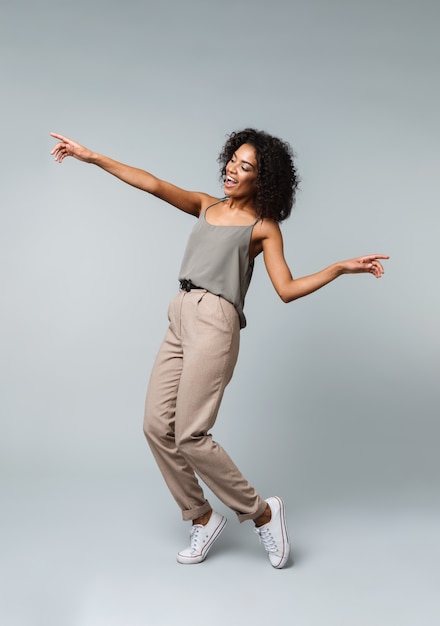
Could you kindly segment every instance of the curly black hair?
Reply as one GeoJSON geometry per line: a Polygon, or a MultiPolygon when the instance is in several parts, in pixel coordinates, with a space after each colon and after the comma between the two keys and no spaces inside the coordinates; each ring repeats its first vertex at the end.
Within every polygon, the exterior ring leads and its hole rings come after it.
{"type": "Polygon", "coordinates": [[[257,213],[263,218],[270,218],[279,223],[288,218],[290,214],[295,201],[296,191],[300,180],[294,163],[294,156],[291,146],[286,142],[263,131],[259,131],[252,128],[247,128],[241,131],[231,132],[218,158],[221,178],[224,180],[226,176],[226,166],[237,149],[244,144],[252,145],[256,152],[258,168],[257,183],[257,191],[255,199],[257,213]]]}

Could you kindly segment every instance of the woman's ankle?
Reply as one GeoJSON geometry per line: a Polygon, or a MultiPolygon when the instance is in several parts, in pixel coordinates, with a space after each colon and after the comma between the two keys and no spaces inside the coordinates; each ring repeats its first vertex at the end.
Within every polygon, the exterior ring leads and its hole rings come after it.
{"type": "Polygon", "coordinates": [[[212,509],[211,508],[208,512],[201,516],[191,521],[193,525],[199,524],[204,526],[208,523],[212,513],[212,509]]]}
{"type": "Polygon", "coordinates": [[[266,508],[262,515],[261,515],[257,518],[254,520],[255,526],[258,527],[262,526],[270,522],[272,516],[271,514],[271,510],[269,504],[267,504],[266,508]]]}

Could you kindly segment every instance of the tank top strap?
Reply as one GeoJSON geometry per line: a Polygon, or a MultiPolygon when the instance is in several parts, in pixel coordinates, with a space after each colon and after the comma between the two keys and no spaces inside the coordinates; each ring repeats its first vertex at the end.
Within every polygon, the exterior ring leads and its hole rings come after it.
{"type": "MultiPolygon", "coordinates": [[[[207,206],[204,210],[200,215],[200,217],[204,214],[206,214],[207,210],[213,206],[214,206],[226,200],[228,196],[224,196],[224,197],[207,206]]],[[[263,219],[260,217],[258,217],[255,221],[255,222],[250,225],[252,228],[260,221],[263,219]]]]}
{"type": "Polygon", "coordinates": [[[214,206],[226,200],[227,198],[227,196],[224,197],[219,199],[206,207],[202,213],[201,212],[200,216],[204,214],[207,210],[213,206],[214,206]]]}

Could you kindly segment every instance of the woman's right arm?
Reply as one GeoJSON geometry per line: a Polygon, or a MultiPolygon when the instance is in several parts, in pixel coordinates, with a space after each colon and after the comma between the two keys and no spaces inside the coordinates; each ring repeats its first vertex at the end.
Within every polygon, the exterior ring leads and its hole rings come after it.
{"type": "Polygon", "coordinates": [[[70,156],[84,162],[96,165],[126,183],[149,193],[187,213],[198,216],[203,208],[211,199],[209,195],[199,192],[187,191],[160,179],[146,171],[120,163],[108,157],[94,152],[71,139],[57,133],[50,133],[52,137],[59,140],[50,153],[55,156],[55,160],[61,163],[66,157],[70,156]]]}

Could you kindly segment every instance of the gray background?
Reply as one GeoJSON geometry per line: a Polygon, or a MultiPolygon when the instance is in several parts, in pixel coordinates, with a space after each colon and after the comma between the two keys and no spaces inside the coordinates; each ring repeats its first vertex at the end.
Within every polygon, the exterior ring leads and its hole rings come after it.
{"type": "MultiPolygon", "coordinates": [[[[0,35],[2,77],[0,270],[2,295],[1,332],[1,620],[6,626],[83,626],[265,623],[281,617],[302,625],[437,624],[439,539],[438,382],[440,337],[438,276],[439,190],[439,6],[436,1],[258,1],[67,2],[17,0],[1,6],[0,35]],[[166,327],[166,306],[176,290],[178,269],[192,219],[90,166],[68,159],[61,167],[50,158],[50,130],[68,135],[97,151],[145,169],[184,187],[221,195],[216,158],[228,132],[251,125],[282,137],[294,146],[302,181],[295,214],[283,226],[287,259],[296,276],[315,271],[335,260],[373,252],[390,254],[384,279],[347,275],[308,298],[286,306],[278,299],[259,260],[246,304],[248,328],[243,331],[239,363],[214,432],[262,495],[280,494],[287,500],[296,566],[273,571],[247,524],[239,526],[230,512],[228,529],[203,566],[188,569],[175,563],[175,553],[187,542],[187,532],[145,445],[141,429],[144,397],[151,364],[166,327]]],[[[226,508],[212,496],[212,502],[221,513],[226,508]]]]}

